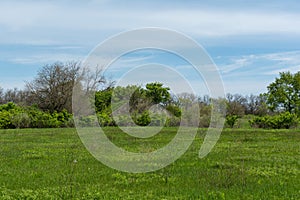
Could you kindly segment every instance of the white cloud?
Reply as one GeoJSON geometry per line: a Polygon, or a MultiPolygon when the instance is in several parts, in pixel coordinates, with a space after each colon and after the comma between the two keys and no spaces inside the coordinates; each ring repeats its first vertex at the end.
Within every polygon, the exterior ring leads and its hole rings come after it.
{"type": "Polygon", "coordinates": [[[81,61],[83,58],[83,56],[77,56],[73,54],[39,54],[37,55],[33,55],[22,57],[18,57],[9,59],[9,63],[10,62],[18,64],[47,64],[59,61],[61,62],[76,61],[81,61]]]}
{"type": "Polygon", "coordinates": [[[300,51],[291,51],[287,52],[283,52],[264,54],[249,55],[230,57],[219,57],[218,60],[222,60],[222,62],[228,64],[218,64],[223,79],[225,87],[227,92],[234,93],[238,93],[249,94],[251,93],[258,94],[262,92],[265,92],[267,85],[274,81],[275,77],[278,77],[279,73],[285,71],[289,71],[293,73],[300,71],[300,51]]]}
{"type": "Polygon", "coordinates": [[[122,74],[123,75],[117,79],[117,85],[123,85],[121,86],[132,85],[144,85],[150,82],[160,82],[169,87],[176,94],[185,92],[189,93],[208,94],[207,89],[205,83],[198,74],[198,80],[191,80],[186,77],[175,69],[169,66],[160,64],[146,64],[144,65],[138,66],[122,74]]]}
{"type": "Polygon", "coordinates": [[[300,13],[271,11],[265,10],[262,11],[252,10],[245,7],[239,9],[201,8],[202,7],[194,8],[180,7],[166,9],[157,5],[157,9],[149,9],[144,6],[132,4],[125,9],[119,5],[114,1],[115,4],[104,1],[97,4],[90,1],[89,3],[67,3],[64,1],[42,1],[38,2],[34,1],[0,1],[0,26],[2,30],[2,42],[7,42],[7,40],[24,42],[28,41],[49,41],[47,40],[68,41],[73,40],[77,37],[78,40],[83,39],[82,44],[92,38],[90,36],[102,38],[104,32],[116,33],[116,31],[122,31],[136,28],[153,26],[158,27],[164,27],[173,29],[197,36],[205,36],[213,37],[237,35],[270,34],[300,34],[300,13]]]}
{"type": "Polygon", "coordinates": [[[288,71],[295,72],[300,70],[299,65],[300,67],[300,51],[290,51],[288,52],[284,52],[264,54],[249,55],[230,57],[229,58],[223,57],[219,57],[218,60],[223,60],[223,62],[228,62],[228,64],[221,64],[219,65],[221,73],[224,74],[231,73],[231,75],[236,71],[242,68],[249,74],[249,72],[257,73],[260,72],[266,75],[278,75],[279,72],[284,71],[288,71]]]}
{"type": "Polygon", "coordinates": [[[243,58],[239,58],[231,59],[231,63],[226,65],[222,66],[221,73],[225,74],[241,68],[251,63],[251,60],[249,58],[241,57],[243,58]]]}
{"type": "Polygon", "coordinates": [[[256,34],[279,33],[300,33],[300,27],[299,14],[293,14],[273,12],[263,12],[247,10],[200,10],[179,10],[157,13],[154,14],[154,19],[170,24],[169,26],[175,27],[178,26],[183,30],[205,36],[216,36],[248,34],[256,34]]]}
{"type": "Polygon", "coordinates": [[[17,88],[19,89],[23,89],[25,85],[25,81],[29,81],[33,80],[33,77],[22,77],[21,79],[19,78],[14,77],[10,76],[9,77],[5,77],[1,78],[0,83],[0,87],[6,89],[4,90],[9,89],[17,88]]]}
{"type": "Polygon", "coordinates": [[[264,73],[267,75],[277,75],[281,72],[286,72],[288,71],[292,73],[295,73],[300,71],[300,63],[299,65],[286,67],[281,69],[273,70],[269,72],[264,73]]]}
{"type": "Polygon", "coordinates": [[[236,80],[224,81],[224,83],[225,93],[229,93],[233,94],[238,93],[243,95],[247,95],[252,94],[258,95],[258,94],[267,92],[267,85],[271,83],[272,80],[268,79],[260,80],[261,79],[255,80],[251,79],[253,80],[246,79],[248,80],[238,79],[240,80],[236,80]]]}

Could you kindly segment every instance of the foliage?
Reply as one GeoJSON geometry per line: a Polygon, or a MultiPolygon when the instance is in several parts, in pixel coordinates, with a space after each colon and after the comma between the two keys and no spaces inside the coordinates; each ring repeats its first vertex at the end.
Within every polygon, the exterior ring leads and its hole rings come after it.
{"type": "Polygon", "coordinates": [[[171,97],[169,92],[169,88],[163,86],[163,84],[155,82],[146,84],[145,89],[139,86],[131,85],[125,86],[127,87],[118,86],[114,88],[107,88],[103,90],[97,91],[95,94],[95,106],[100,126],[115,126],[116,124],[115,120],[112,117],[112,111],[121,112],[121,114],[113,117],[117,117],[118,125],[123,126],[131,126],[135,124],[137,125],[144,126],[150,125],[153,126],[161,126],[165,125],[177,124],[178,119],[173,123],[174,117],[179,118],[181,115],[181,110],[180,108],[171,97]],[[164,109],[168,112],[170,120],[164,120],[165,116],[160,116],[154,112],[154,114],[152,109],[156,110],[164,109]],[[129,102],[129,111],[130,115],[128,116],[122,115],[122,106],[127,104],[129,102]],[[168,121],[167,124],[164,123],[168,121]]]}
{"type": "Polygon", "coordinates": [[[181,121],[179,117],[173,116],[169,117],[168,117],[165,123],[165,126],[168,127],[177,127],[179,126],[181,121]]]}
{"type": "Polygon", "coordinates": [[[136,124],[140,126],[146,126],[150,124],[151,120],[150,115],[148,110],[145,111],[141,113],[132,113],[132,115],[131,115],[133,120],[135,123],[136,124]]]}
{"type": "Polygon", "coordinates": [[[171,100],[171,96],[169,92],[170,88],[166,87],[165,86],[164,88],[162,83],[154,82],[155,83],[150,83],[146,84],[146,88],[145,90],[141,90],[144,91],[141,93],[145,92],[146,97],[150,98],[152,103],[155,104],[161,104],[165,105],[171,100]]]}
{"type": "Polygon", "coordinates": [[[289,72],[284,72],[280,73],[280,77],[268,86],[268,93],[257,95],[243,96],[240,94],[227,94],[225,98],[213,99],[206,95],[202,97],[191,94],[184,93],[177,96],[170,93],[170,88],[166,87],[161,83],[157,82],[147,83],[144,87],[136,85],[129,85],[125,87],[119,86],[115,87],[111,84],[107,86],[105,78],[102,73],[102,69],[96,66],[95,71],[91,71],[88,67],[82,68],[81,64],[76,62],[64,63],[57,62],[52,64],[44,66],[38,73],[35,79],[26,85],[26,90],[11,89],[4,91],[0,86],[0,128],[7,128],[71,127],[75,125],[71,115],[71,107],[72,90],[75,83],[78,87],[83,89],[85,95],[96,94],[91,100],[94,104],[97,116],[86,116],[80,118],[80,123],[84,126],[95,125],[98,119],[100,126],[116,126],[117,124],[123,126],[131,126],[135,124],[142,126],[150,125],[153,126],[163,126],[195,125],[201,127],[208,127],[214,123],[211,119],[211,113],[212,109],[223,110],[220,108],[212,108],[213,101],[219,101],[226,106],[226,124],[230,127],[234,127],[238,120],[236,116],[240,119],[245,115],[250,115],[259,116],[250,120],[251,127],[274,128],[288,128],[296,126],[298,121],[292,116],[283,112],[288,112],[300,116],[300,72],[293,74],[289,72]],[[117,120],[113,119],[113,113],[123,111],[122,105],[127,105],[129,103],[129,114],[121,114],[117,116],[117,120]],[[152,111],[156,109],[156,111],[160,109],[166,111],[167,116],[161,115],[152,111]],[[100,91],[99,89],[101,84],[106,84],[100,91]],[[199,109],[200,114],[194,111],[199,109]]]}
{"type": "Polygon", "coordinates": [[[4,111],[6,110],[0,112],[0,128],[8,129],[9,128],[13,128],[13,126],[11,120],[10,121],[12,114],[8,111],[4,111]]]}
{"type": "Polygon", "coordinates": [[[8,129],[9,128],[14,128],[13,122],[12,120],[13,116],[20,112],[21,109],[14,104],[12,103],[6,103],[8,104],[4,104],[0,105],[0,128],[8,129]]]}
{"type": "Polygon", "coordinates": [[[105,112],[102,112],[97,114],[99,125],[103,127],[104,126],[114,126],[116,125],[115,122],[111,116],[110,114],[109,116],[109,114],[105,112]]]}
{"type": "Polygon", "coordinates": [[[170,104],[171,105],[167,105],[166,108],[166,109],[170,114],[175,116],[176,117],[180,117],[182,113],[182,112],[179,106],[170,104]]]}
{"type": "Polygon", "coordinates": [[[11,128],[49,128],[68,127],[72,127],[72,123],[69,122],[72,120],[72,115],[65,110],[61,112],[56,112],[51,113],[42,111],[37,108],[33,106],[29,107],[24,107],[18,106],[13,103],[8,103],[6,104],[0,105],[0,128],[6,129],[11,128]]]}
{"type": "Polygon", "coordinates": [[[271,110],[276,111],[284,111],[292,113],[296,113],[299,117],[300,115],[300,94],[299,96],[300,90],[300,71],[294,74],[293,74],[289,72],[282,72],[280,73],[280,77],[275,79],[275,81],[268,86],[267,101],[267,102],[270,106],[271,110]]]}
{"type": "Polygon", "coordinates": [[[231,128],[233,128],[237,121],[239,117],[236,115],[230,115],[226,116],[226,124],[231,128]]]}
{"type": "Polygon", "coordinates": [[[258,117],[260,116],[255,117],[251,120],[249,122],[252,127],[261,128],[267,128],[280,129],[282,128],[287,129],[292,128],[297,126],[299,122],[299,119],[296,114],[292,114],[288,112],[284,112],[286,113],[281,113],[277,115],[272,116],[266,115],[268,116],[258,117]]]}
{"type": "Polygon", "coordinates": [[[97,91],[95,94],[95,104],[96,112],[99,113],[105,113],[110,111],[111,110],[110,106],[111,104],[111,100],[112,96],[113,88],[105,88],[107,89],[97,91]]]}

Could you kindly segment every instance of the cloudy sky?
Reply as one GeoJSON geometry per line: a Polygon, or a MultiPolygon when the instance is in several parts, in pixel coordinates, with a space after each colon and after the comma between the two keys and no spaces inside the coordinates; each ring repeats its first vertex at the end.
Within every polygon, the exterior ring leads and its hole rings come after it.
{"type": "MultiPolygon", "coordinates": [[[[194,39],[206,50],[216,64],[223,80],[226,92],[248,94],[258,94],[266,91],[266,86],[282,71],[288,71],[295,72],[300,70],[300,2],[295,0],[249,1],[230,0],[226,1],[181,1],[177,0],[167,1],[150,1],[84,0],[73,1],[69,0],[54,1],[10,0],[2,0],[0,4],[0,84],[2,88],[24,87],[24,81],[32,80],[38,71],[43,65],[52,63],[56,61],[81,61],[100,43],[109,37],[118,33],[144,27],[157,27],[166,28],[178,31],[194,39]]],[[[147,52],[130,55],[138,57],[133,62],[145,61],[149,56],[147,52]]],[[[167,64],[179,66],[175,58],[172,63],[167,64]]],[[[168,54],[162,64],[168,59],[168,54]]],[[[157,61],[162,59],[157,57],[157,61]]]]}

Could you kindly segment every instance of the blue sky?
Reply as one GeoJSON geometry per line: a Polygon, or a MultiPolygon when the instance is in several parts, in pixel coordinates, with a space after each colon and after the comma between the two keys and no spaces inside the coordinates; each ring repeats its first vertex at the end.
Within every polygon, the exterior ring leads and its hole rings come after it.
{"type": "MultiPolygon", "coordinates": [[[[158,27],[176,30],[191,37],[204,47],[219,68],[226,92],[248,94],[258,94],[266,91],[266,86],[273,81],[280,71],[288,71],[295,72],[300,70],[300,2],[288,0],[284,1],[238,1],[234,0],[224,1],[219,0],[215,1],[123,1],[96,0],[74,1],[64,0],[60,1],[2,0],[0,6],[0,86],[4,88],[23,87],[25,81],[31,81],[42,66],[57,61],[79,61],[85,58],[94,47],[107,38],[120,32],[143,27],[158,27]]],[[[177,65],[179,64],[167,62],[168,56],[163,60],[157,57],[162,63],[177,65]]],[[[142,55],[144,62],[148,58],[146,54],[142,55]]],[[[140,53],[134,56],[141,57],[140,53]]]]}

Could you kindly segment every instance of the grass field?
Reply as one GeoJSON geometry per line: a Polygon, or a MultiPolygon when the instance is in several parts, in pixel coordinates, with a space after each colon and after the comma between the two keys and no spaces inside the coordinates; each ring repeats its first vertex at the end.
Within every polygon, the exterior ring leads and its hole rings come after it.
{"type": "MultiPolygon", "coordinates": [[[[198,159],[198,152],[205,135],[205,129],[200,129],[194,142],[186,153],[174,163],[163,169],[155,172],[140,174],[123,173],[107,167],[92,157],[82,144],[74,129],[25,129],[21,130],[0,130],[0,199],[296,199],[300,199],[300,130],[280,130],[228,129],[224,130],[218,143],[209,155],[202,159],[198,159]]],[[[167,128],[152,139],[144,140],[131,138],[122,133],[116,128],[104,128],[105,132],[113,142],[122,147],[134,151],[149,151],[164,145],[170,141],[176,132],[176,128],[167,128]]]]}

